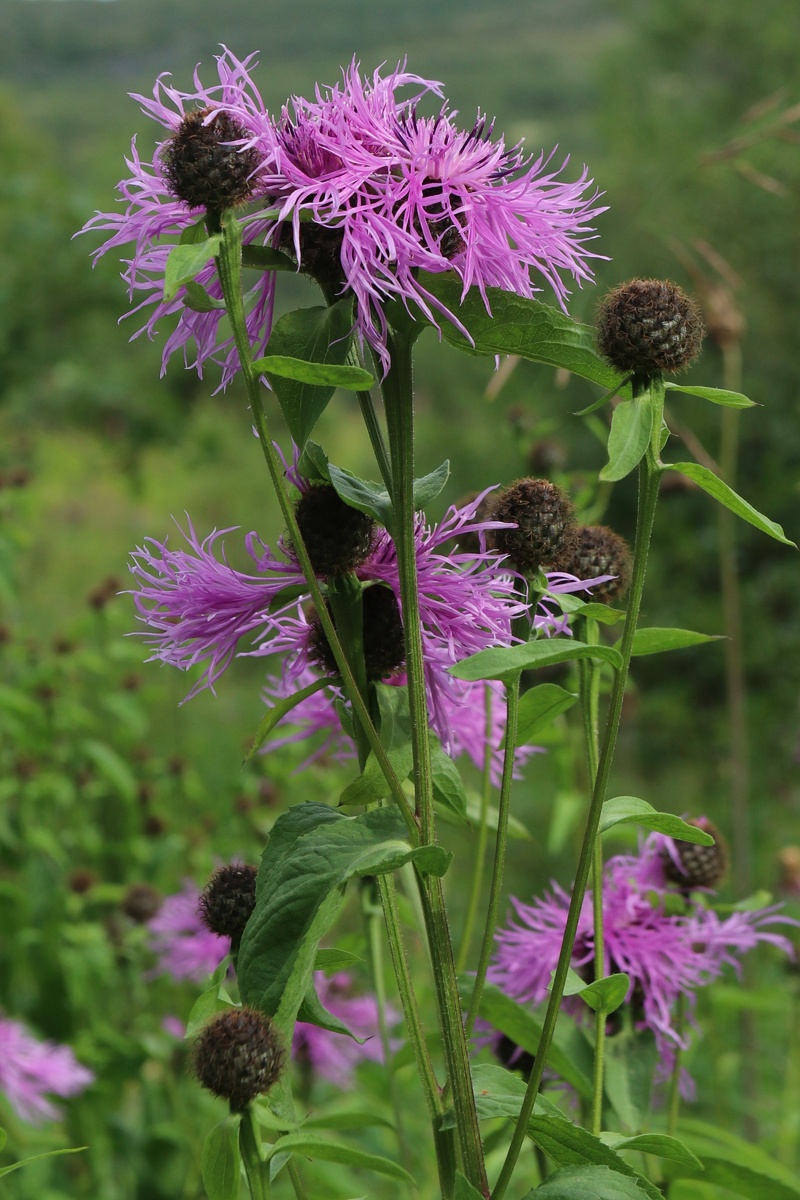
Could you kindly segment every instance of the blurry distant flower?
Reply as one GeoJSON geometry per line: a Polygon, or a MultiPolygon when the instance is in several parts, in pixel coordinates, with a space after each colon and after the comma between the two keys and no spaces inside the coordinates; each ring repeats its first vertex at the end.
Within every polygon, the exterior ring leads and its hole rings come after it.
{"type": "Polygon", "coordinates": [[[445,310],[426,290],[417,273],[453,271],[462,279],[464,293],[475,285],[486,299],[486,288],[493,286],[528,297],[539,289],[531,280],[531,271],[547,281],[563,305],[567,291],[560,274],[567,271],[579,282],[592,278],[585,242],[592,232],[589,223],[600,213],[585,170],[574,183],[558,181],[564,165],[550,170],[550,157],[526,158],[519,145],[507,150],[502,137],[492,142],[493,125],[479,114],[471,129],[458,129],[445,101],[436,116],[422,117],[417,109],[422,98],[442,97],[441,84],[407,73],[402,62],[386,79],[376,70],[371,80],[362,78],[354,61],[337,86],[317,90],[314,101],[297,97],[256,144],[265,161],[258,181],[279,207],[279,218],[292,230],[287,239],[299,262],[317,253],[321,235],[339,255],[329,286],[355,293],[358,329],[388,366],[386,300],[419,306],[432,321],[437,310],[459,327],[458,314],[445,310]],[[396,93],[411,87],[414,93],[403,100],[396,93]],[[312,217],[310,228],[300,215],[312,217]]]}
{"type": "Polygon", "coordinates": [[[177,980],[190,980],[200,984],[217,968],[230,950],[230,939],[211,932],[203,923],[198,911],[200,890],[188,881],[181,892],[165,898],[158,914],[147,923],[151,934],[150,947],[159,960],[153,974],[166,974],[177,980]]]}
{"type": "MultiPolygon", "coordinates": [[[[314,975],[315,988],[325,1009],[341,1020],[358,1038],[367,1039],[362,1044],[345,1035],[329,1031],[315,1025],[299,1022],[295,1026],[292,1047],[292,1059],[299,1063],[307,1064],[315,1074],[342,1088],[350,1086],[355,1067],[362,1060],[383,1062],[383,1050],[379,1034],[378,1004],[373,995],[353,995],[351,977],[346,973],[339,973],[328,979],[322,971],[314,975]]],[[[399,1015],[390,1009],[387,1013],[387,1022],[390,1026],[397,1023],[399,1015]]]]}
{"type": "MultiPolygon", "coordinates": [[[[96,214],[81,231],[108,230],[110,235],[94,255],[94,259],[132,244],[132,258],[126,259],[124,275],[134,313],[146,313],[146,321],[135,337],[145,331],[151,339],[161,318],[178,316],[177,325],[163,348],[162,375],[173,351],[182,350],[187,365],[194,365],[202,377],[204,363],[211,358],[221,364],[224,387],[238,370],[238,358],[230,336],[217,343],[223,308],[200,312],[186,307],[187,291],[183,286],[171,301],[163,301],[165,267],[168,256],[184,232],[202,218],[226,174],[234,180],[234,190],[219,207],[255,197],[255,180],[251,189],[245,184],[259,162],[254,152],[243,145],[263,123],[263,103],[249,75],[255,56],[240,62],[227,49],[216,59],[219,83],[209,88],[202,85],[196,72],[193,91],[183,92],[168,85],[168,75],[158,77],[152,99],[136,95],[145,113],[166,129],[168,137],[157,146],[151,161],[142,161],[134,138],[127,164],[131,174],[118,185],[125,211],[96,214]],[[185,186],[186,170],[178,160],[195,157],[198,179],[185,186]]],[[[247,297],[247,328],[256,354],[266,344],[271,328],[275,273],[260,273],[247,297]]],[[[240,214],[243,244],[263,239],[269,227],[262,201],[240,214]]],[[[221,300],[222,294],[212,260],[196,278],[214,300],[221,300]]]]}
{"type": "MultiPolygon", "coordinates": [[[[664,836],[650,835],[638,856],[616,856],[606,863],[603,894],[606,972],[626,972],[630,978],[629,1000],[637,1026],[653,1031],[660,1056],[660,1069],[665,1074],[670,1071],[676,1046],[687,1046],[687,1038],[675,1026],[676,1001],[683,995],[691,1018],[698,989],[714,982],[727,964],[740,971],[739,957],[760,942],[768,942],[792,956],[790,940],[773,929],[777,925],[796,924],[789,918],[778,914],[778,906],[734,913],[724,918],[698,903],[677,914],[668,912],[663,898],[670,890],[664,871],[664,836]]],[[[507,927],[498,931],[496,955],[488,977],[514,999],[535,1005],[543,1002],[559,953],[571,897],[555,883],[550,893],[528,905],[512,897],[514,916],[507,927]]],[[[584,899],[570,966],[588,980],[594,977],[594,942],[591,892],[584,899]]],[[[579,999],[567,998],[564,1006],[577,1013],[585,1009],[579,999]]]]}
{"type": "Polygon", "coordinates": [[[35,1124],[44,1119],[56,1119],[61,1114],[46,1094],[67,1097],[79,1093],[93,1081],[94,1073],[78,1063],[69,1047],[51,1042],[39,1041],[19,1022],[0,1016],[0,1093],[4,1094],[22,1120],[35,1124]]]}

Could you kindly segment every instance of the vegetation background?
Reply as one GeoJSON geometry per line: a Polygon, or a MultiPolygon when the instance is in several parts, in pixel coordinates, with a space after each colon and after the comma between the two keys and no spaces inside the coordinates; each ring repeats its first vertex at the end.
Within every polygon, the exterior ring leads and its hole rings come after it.
{"type": "MultiPolygon", "coordinates": [[[[147,1079],[172,1077],[172,1050],[151,1015],[165,1011],[159,983],[140,983],[146,952],[139,931],[114,927],[113,907],[128,884],[144,879],[169,892],[232,853],[252,858],[278,804],[334,786],[325,770],[312,782],[292,774],[292,753],[240,770],[242,751],[259,719],[261,666],[241,659],[218,688],[179,708],[189,681],[141,661],[131,601],[123,595],[128,551],[149,535],[162,538],[187,511],[200,531],[239,525],[272,540],[281,530],[238,386],[221,395],[176,362],[158,379],[159,346],[129,339],[137,318],[116,324],[127,300],[111,257],[90,268],[91,236],[70,239],[94,211],[111,209],[133,132],[146,158],[157,132],[127,93],[148,92],[163,70],[184,88],[197,62],[208,81],[220,42],[241,56],[260,51],[257,78],[269,109],[336,78],[354,56],[365,72],[407,56],[409,69],[440,80],[466,124],[480,106],[512,142],[570,157],[569,174],[586,162],[610,208],[599,223],[597,286],[574,294],[570,311],[587,322],[605,288],[634,275],[668,277],[699,293],[712,320],[740,321],[741,388],[764,407],[742,415],[738,490],[798,537],[800,254],[800,10],[794,0],[765,0],[757,6],[683,0],[382,0],[270,0],[259,5],[241,0],[3,0],[0,16],[0,595],[5,683],[0,699],[6,816],[0,820],[0,926],[15,935],[0,952],[0,1004],[47,1036],[82,1042],[96,1070],[117,1087],[71,1118],[68,1139],[93,1143],[88,1166],[32,1168],[10,1178],[17,1195],[194,1196],[179,1147],[197,1123],[197,1098],[186,1121],[147,1079]],[[88,899],[72,886],[79,869],[94,873],[88,899]]],[[[466,493],[549,464],[580,500],[604,456],[600,442],[573,413],[591,400],[583,386],[524,363],[504,372],[441,345],[428,333],[419,346],[420,469],[451,459],[453,471],[441,508],[466,493]]],[[[794,886],[778,870],[780,850],[800,839],[800,629],[796,555],[745,526],[737,533],[748,693],[752,862],[732,875],[752,889],[794,886]]],[[[716,644],[638,665],[614,787],[679,813],[706,813],[731,836],[731,787],[742,764],[731,758],[724,653],[716,644]]],[[[644,621],[720,633],[718,515],[700,493],[682,490],[663,497],[644,621]]],[[[536,837],[514,844],[508,890],[541,890],[551,876],[570,880],[578,787],[557,748],[536,760],[518,804],[536,837]]],[[[763,1013],[760,1126],[789,1162],[795,1154],[800,1116],[771,1084],[786,1050],[794,981],[768,975],[748,1004],[763,1013]]],[[[340,395],[326,412],[318,436],[336,462],[368,473],[368,449],[353,408],[340,395]]],[[[674,409],[674,458],[720,455],[720,418],[684,398],[674,409]]],[[[741,1054],[721,1039],[701,1069],[701,1112],[710,1113],[741,1070],[741,1054]]],[[[628,479],[603,498],[608,524],[632,534],[636,492],[628,479]]],[[[692,381],[721,386],[726,363],[717,338],[710,339],[692,381]]],[[[725,1119],[753,1121],[753,1098],[734,1086],[725,1119]]],[[[65,1137],[17,1129],[16,1152],[62,1142],[65,1137]]],[[[723,1032],[740,1002],[722,991],[713,1015],[723,1032]]],[[[317,302],[298,280],[293,303],[317,302]]]]}

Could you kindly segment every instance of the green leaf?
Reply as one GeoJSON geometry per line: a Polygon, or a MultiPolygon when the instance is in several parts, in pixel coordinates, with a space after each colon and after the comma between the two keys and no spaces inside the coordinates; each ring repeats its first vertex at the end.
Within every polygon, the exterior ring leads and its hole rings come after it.
{"type": "Polygon", "coordinates": [[[756,403],[743,394],[733,391],[708,387],[679,385],[665,380],[665,390],[673,391],[703,398],[716,404],[735,409],[742,409],[757,406],[756,403]]]}
{"type": "Polygon", "coordinates": [[[375,378],[367,371],[357,366],[311,362],[297,358],[273,354],[254,360],[253,367],[260,374],[265,374],[270,378],[274,376],[309,384],[354,390],[367,390],[375,384],[375,378]]]}
{"type": "Polygon", "coordinates": [[[372,517],[385,527],[390,525],[392,514],[391,502],[387,491],[382,485],[362,479],[353,473],[328,463],[328,478],[342,500],[350,506],[372,517]]]}
{"type": "Polygon", "coordinates": [[[704,831],[674,815],[658,812],[647,802],[637,797],[622,796],[608,799],[603,806],[598,832],[603,833],[615,825],[625,823],[633,823],[676,839],[702,845],[714,845],[713,838],[704,831]]]}
{"type": "Polygon", "coordinates": [[[555,597],[564,612],[575,616],[590,618],[602,624],[614,625],[624,620],[626,616],[625,610],[617,609],[603,603],[582,601],[573,594],[563,594],[555,597]]]}
{"type": "Polygon", "coordinates": [[[413,488],[413,502],[415,511],[424,510],[428,504],[439,495],[445,486],[450,474],[450,464],[448,459],[428,475],[414,481],[413,488]]]}
{"type": "Polygon", "coordinates": [[[455,763],[444,751],[438,739],[432,733],[430,737],[431,749],[431,764],[434,799],[458,816],[466,820],[467,814],[467,797],[461,775],[455,763]]]}
{"type": "Polygon", "coordinates": [[[163,301],[167,303],[174,299],[181,287],[196,277],[211,259],[219,254],[222,243],[222,234],[216,234],[201,241],[183,243],[174,247],[170,252],[165,265],[163,301]]]}
{"type": "Polygon", "coordinates": [[[695,1154],[679,1139],[665,1134],[643,1134],[627,1137],[614,1133],[603,1133],[599,1136],[609,1147],[616,1151],[622,1149],[651,1154],[667,1160],[702,1169],[702,1164],[695,1154]]]}
{"type": "Polygon", "coordinates": [[[692,480],[700,487],[720,503],[742,519],[780,542],[796,548],[796,543],[786,537],[781,526],[767,518],[736,493],[716,475],[707,468],[695,463],[686,463],[664,464],[666,469],[673,470],[692,480]]]}
{"type": "Polygon", "coordinates": [[[273,703],[260,723],[250,748],[243,762],[243,766],[258,752],[275,726],[295,707],[310,696],[327,687],[335,686],[340,682],[337,678],[327,677],[315,680],[304,688],[273,703]]]}
{"type": "Polygon", "coordinates": [[[725,1158],[716,1158],[703,1155],[702,1170],[683,1165],[669,1166],[670,1179],[693,1179],[721,1187],[748,1200],[800,1200],[800,1188],[794,1183],[785,1183],[771,1174],[759,1171],[725,1158]]]}
{"type": "Polygon", "coordinates": [[[367,1109],[355,1109],[351,1107],[337,1107],[335,1108],[315,1108],[315,1115],[307,1119],[304,1123],[304,1128],[309,1129],[315,1128],[330,1129],[359,1129],[375,1127],[394,1128],[392,1121],[373,1108],[367,1109]]]}
{"type": "Polygon", "coordinates": [[[186,297],[183,302],[185,307],[198,312],[209,312],[217,310],[224,310],[226,306],[224,301],[211,296],[204,286],[192,280],[185,282],[186,297]]]}
{"type": "Polygon", "coordinates": [[[631,654],[635,656],[641,656],[689,647],[717,640],[724,640],[721,635],[707,635],[688,630],[673,628],[643,627],[637,629],[634,636],[631,654]]]}
{"type": "Polygon", "coordinates": [[[198,997],[193,1005],[188,1017],[184,1038],[191,1039],[216,1013],[233,1006],[233,1002],[221,984],[216,983],[198,997]]]}
{"type": "Polygon", "coordinates": [[[455,1181],[454,1200],[483,1200],[483,1196],[467,1179],[459,1170],[456,1170],[455,1181]]]}
{"type": "Polygon", "coordinates": [[[552,723],[556,717],[574,705],[579,697],[554,684],[546,683],[534,687],[525,692],[520,698],[517,734],[517,741],[520,746],[528,743],[539,731],[552,723]]]}
{"type": "MultiPolygon", "coordinates": [[[[298,1011],[297,1020],[348,1037],[360,1044],[365,1040],[353,1033],[341,1019],[325,1009],[318,996],[313,978],[309,982],[307,991],[298,1011]]],[[[315,957],[314,970],[318,969],[315,957]]]]}
{"type": "MultiPolygon", "coordinates": [[[[346,361],[350,346],[352,326],[352,300],[347,298],[329,307],[315,307],[296,310],[284,315],[274,324],[267,348],[267,358],[300,360],[304,363],[342,366],[346,361]]],[[[266,375],[277,398],[293,439],[300,447],[304,446],[313,428],[333,394],[336,384],[308,382],[266,370],[266,375]]]]}
{"type": "MultiPolygon", "coordinates": [[[[350,807],[375,803],[390,796],[391,790],[382,768],[373,752],[369,753],[363,772],[342,791],[339,800],[340,807],[350,807]]],[[[410,741],[397,749],[387,749],[386,754],[396,776],[401,782],[409,776],[413,766],[413,749],[410,741]]]]}
{"type": "Polygon", "coordinates": [[[209,1200],[239,1200],[241,1168],[238,1139],[240,1117],[232,1115],[212,1128],[204,1140],[201,1156],[201,1170],[203,1182],[209,1200]]]}
{"type": "Polygon", "coordinates": [[[205,216],[199,218],[196,222],[184,229],[179,240],[179,244],[184,245],[197,244],[207,241],[208,235],[205,216]]]}
{"type": "Polygon", "coordinates": [[[263,271],[272,270],[277,270],[297,272],[297,264],[287,255],[271,247],[256,245],[251,243],[242,247],[242,266],[263,271]]]}
{"type": "Polygon", "coordinates": [[[651,1187],[650,1191],[643,1190],[645,1181],[640,1178],[628,1178],[604,1166],[574,1166],[556,1171],[541,1184],[525,1196],[524,1200],[641,1200],[648,1195],[661,1197],[662,1193],[651,1187]]]}
{"type": "Polygon", "coordinates": [[[355,966],[363,963],[364,959],[353,953],[336,948],[319,948],[315,958],[314,971],[322,970],[329,974],[350,969],[355,966]]]}
{"type": "MultiPolygon", "coordinates": [[[[745,1141],[741,1136],[729,1129],[720,1127],[695,1118],[682,1116],[680,1122],[680,1137],[694,1153],[698,1155],[707,1170],[710,1163],[721,1160],[732,1167],[748,1171],[757,1176],[762,1176],[787,1188],[798,1189],[797,1173],[775,1160],[758,1145],[745,1141]]],[[[797,1191],[783,1192],[776,1190],[773,1195],[796,1200],[797,1191]]],[[[767,1193],[763,1191],[755,1194],[766,1199],[767,1193]]]]}
{"type": "Polygon", "coordinates": [[[414,1179],[403,1167],[384,1157],[368,1153],[348,1144],[332,1141],[314,1134],[303,1131],[285,1136],[270,1146],[265,1147],[265,1161],[269,1161],[275,1154],[288,1152],[298,1155],[303,1155],[314,1160],[321,1160],[370,1170],[415,1187],[416,1183],[414,1179]]]}
{"type": "MultiPolygon", "coordinates": [[[[598,384],[607,392],[623,384],[626,378],[603,361],[596,352],[594,328],[576,322],[558,309],[536,300],[523,298],[496,288],[486,288],[486,295],[491,313],[477,288],[472,288],[462,300],[463,283],[452,271],[439,274],[420,272],[418,278],[423,287],[451,312],[469,333],[471,342],[447,319],[440,320],[442,336],[452,345],[468,353],[480,355],[514,354],[529,360],[564,369],[598,384]]],[[[621,391],[631,394],[629,385],[621,391]]]]}
{"type": "Polygon", "coordinates": [[[638,464],[644,455],[650,441],[653,418],[653,404],[649,392],[619,404],[614,409],[608,443],[609,462],[600,471],[599,479],[607,482],[618,481],[628,475],[638,464]]]}
{"type": "Polygon", "coordinates": [[[319,483],[330,483],[328,459],[321,446],[311,440],[307,440],[299,460],[298,467],[299,474],[309,481],[319,483]]]}
{"type": "Polygon", "coordinates": [[[562,1116],[544,1116],[534,1115],[529,1123],[527,1132],[533,1141],[561,1168],[589,1164],[609,1169],[615,1173],[620,1184],[624,1179],[635,1180],[640,1196],[645,1195],[655,1200],[662,1200],[662,1193],[652,1184],[640,1175],[597,1137],[562,1116]]]}
{"type": "Polygon", "coordinates": [[[345,886],[351,877],[392,872],[407,862],[414,862],[420,871],[441,874],[447,869],[451,856],[439,847],[411,848],[401,816],[396,808],[376,809],[351,818],[324,804],[310,803],[297,805],[277,818],[263,855],[258,875],[256,907],[246,926],[237,961],[237,972],[242,1000],[275,1017],[277,1025],[288,1038],[311,981],[319,940],[333,924],[342,902],[345,886]]]}
{"type": "Polygon", "coordinates": [[[7,1166],[0,1168],[0,1178],[4,1177],[21,1168],[31,1163],[50,1158],[81,1152],[89,1148],[85,1146],[77,1147],[64,1148],[38,1154],[16,1162],[7,1166]]]}
{"type": "Polygon", "coordinates": [[[649,1030],[636,1031],[625,1029],[614,1037],[606,1039],[604,1082],[604,1091],[623,1125],[633,1130],[641,1129],[647,1119],[651,1104],[654,1074],[658,1059],[658,1053],[653,1033],[649,1030]]]}
{"type": "Polygon", "coordinates": [[[583,1001],[593,1010],[607,1014],[614,1012],[624,1001],[628,993],[630,982],[629,976],[624,973],[615,973],[587,985],[578,993],[583,1001]]]}
{"type": "MultiPolygon", "coordinates": [[[[478,1063],[473,1066],[472,1075],[476,1106],[479,1119],[486,1120],[502,1117],[516,1119],[520,1112],[527,1088],[525,1082],[515,1073],[497,1064],[478,1063]]],[[[536,1098],[534,1112],[546,1115],[564,1115],[545,1097],[540,1095],[536,1098]]]]}
{"type": "MultiPolygon", "coordinates": [[[[507,1036],[524,1050],[533,1055],[537,1053],[543,1023],[536,1013],[507,996],[494,985],[487,983],[484,987],[478,1015],[507,1036]]],[[[557,1025],[548,1060],[549,1066],[571,1084],[582,1097],[592,1099],[592,1052],[589,1043],[574,1024],[562,1018],[557,1025]]],[[[469,1003],[474,980],[466,976],[461,984],[464,1003],[469,1003]]]]}
{"type": "Polygon", "coordinates": [[[621,665],[621,656],[615,648],[598,645],[588,645],[571,638],[550,638],[507,647],[492,648],[480,651],[450,668],[451,674],[460,679],[471,681],[486,679],[509,680],[522,671],[585,658],[597,658],[609,663],[617,670],[621,665]]]}

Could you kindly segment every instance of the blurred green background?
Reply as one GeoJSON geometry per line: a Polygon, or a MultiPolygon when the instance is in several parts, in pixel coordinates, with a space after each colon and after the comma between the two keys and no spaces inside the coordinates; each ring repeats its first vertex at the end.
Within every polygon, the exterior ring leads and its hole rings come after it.
{"type": "MultiPolygon", "coordinates": [[[[205,83],[215,78],[213,56],[222,42],[240,56],[260,51],[256,80],[269,109],[329,81],[355,56],[366,73],[407,56],[409,69],[441,81],[466,124],[480,107],[512,143],[571,157],[567,177],[585,162],[610,208],[598,221],[596,284],[572,295],[572,315],[589,322],[602,292],[631,275],[669,277],[699,294],[712,332],[691,381],[720,387],[741,364],[741,388],[764,407],[742,414],[737,487],[794,538],[798,535],[800,253],[800,11],[795,0],[766,0],[757,6],[683,0],[403,0],[274,0],[267,4],[173,0],[5,0],[0,15],[0,598],[6,680],[29,696],[36,712],[4,714],[6,798],[13,809],[33,787],[40,856],[20,882],[14,838],[24,840],[19,813],[3,825],[2,898],[21,930],[36,917],[12,888],[62,890],[72,870],[90,865],[107,884],[121,886],[145,875],[167,891],[233,852],[252,858],[269,820],[262,798],[269,779],[287,802],[309,794],[286,757],[240,772],[241,753],[260,718],[260,665],[236,662],[218,688],[178,707],[189,681],[142,660],[130,598],[112,595],[125,585],[128,551],[149,535],[162,538],[187,511],[200,533],[233,525],[274,539],[281,531],[239,386],[219,395],[175,359],[159,380],[160,345],[128,340],[138,318],[116,322],[128,306],[117,263],[109,257],[90,269],[96,234],[70,239],[95,210],[111,210],[133,133],[146,159],[160,133],[126,93],[148,93],[164,70],[184,89],[197,62],[205,83]],[[100,739],[129,773],[123,780],[105,762],[93,809],[79,786],[55,800],[52,776],[78,773],[86,739],[100,739]],[[120,793],[127,807],[120,825],[97,837],[109,795],[120,793]],[[18,762],[31,758],[50,762],[50,784],[25,779],[18,762]],[[94,812],[94,841],[78,828],[94,812]],[[152,785],[143,819],[139,789],[152,785]]],[[[496,375],[493,363],[459,354],[427,333],[418,346],[419,473],[449,457],[453,475],[433,517],[465,493],[549,465],[577,496],[605,458],[596,432],[573,414],[594,398],[587,386],[525,363],[496,375]]],[[[751,886],[779,886],[777,855],[800,838],[800,631],[797,554],[742,525],[737,531],[750,726],[751,886]]],[[[706,813],[731,835],[731,762],[723,649],[714,645],[637,663],[613,787],[673,812],[706,813]]],[[[721,632],[718,513],[698,491],[680,490],[663,495],[643,616],[645,623],[721,632]]],[[[567,882],[574,862],[573,779],[556,752],[533,763],[517,804],[537,837],[512,847],[508,890],[540,889],[552,874],[567,882]]],[[[672,459],[724,454],[720,414],[686,397],[672,404],[672,459]]],[[[31,1019],[50,1036],[75,1037],[66,1004],[44,1003],[32,963],[7,975],[0,999],[31,1019]]],[[[352,399],[338,395],[316,432],[334,462],[374,475],[352,399]]],[[[635,514],[635,482],[628,478],[605,497],[607,522],[631,537],[635,514]]],[[[319,302],[299,279],[287,289],[284,305],[319,302]]],[[[236,562],[236,534],[226,544],[236,562]]]]}

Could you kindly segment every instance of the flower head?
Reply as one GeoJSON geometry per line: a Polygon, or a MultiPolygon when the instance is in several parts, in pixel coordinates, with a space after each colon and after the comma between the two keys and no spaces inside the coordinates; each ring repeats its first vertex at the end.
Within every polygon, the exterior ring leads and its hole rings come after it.
{"type": "Polygon", "coordinates": [[[199,984],[217,968],[230,950],[230,939],[213,933],[204,925],[198,910],[200,890],[187,880],[181,892],[166,897],[158,914],[147,923],[151,935],[150,946],[159,960],[153,974],[166,974],[177,980],[190,980],[199,984]]]}
{"type": "MultiPolygon", "coordinates": [[[[354,1070],[360,1060],[383,1061],[383,1048],[378,1033],[379,1027],[378,1006],[374,995],[354,995],[350,975],[342,971],[329,978],[322,972],[315,972],[314,983],[319,997],[326,1010],[340,1019],[357,1038],[366,1040],[361,1042],[340,1033],[336,1033],[305,1022],[297,1022],[294,1028],[291,1058],[296,1062],[308,1065],[314,1073],[341,1088],[346,1088],[351,1084],[354,1070]]],[[[397,1023],[398,1016],[391,1008],[386,1015],[389,1026],[397,1023]]]]}
{"type": "Polygon", "coordinates": [[[46,1041],[39,1041],[19,1022],[0,1015],[0,1093],[4,1094],[20,1118],[33,1124],[45,1119],[57,1119],[60,1113],[47,1094],[66,1097],[79,1093],[94,1080],[93,1073],[77,1061],[69,1047],[46,1041]]]}
{"type": "MultiPolygon", "coordinates": [[[[670,1071],[676,1047],[687,1045],[687,1037],[676,1027],[676,1003],[683,995],[691,1017],[697,990],[712,983],[729,964],[739,971],[739,957],[760,942],[768,942],[792,956],[791,943],[773,926],[796,923],[778,913],[779,906],[735,913],[725,918],[698,903],[688,904],[684,912],[669,912],[663,900],[670,887],[664,873],[664,837],[650,835],[638,856],[616,856],[607,862],[604,874],[603,901],[606,972],[625,972],[630,978],[628,997],[638,1026],[652,1030],[659,1052],[662,1075],[670,1071]]],[[[555,883],[548,894],[528,905],[512,897],[513,916],[507,927],[498,931],[496,955],[488,977],[516,1000],[537,1004],[544,1000],[559,954],[571,897],[555,883]]],[[[587,893],[581,911],[571,963],[575,970],[589,979],[594,977],[594,937],[591,893],[587,893]]],[[[585,1006],[570,998],[564,1004],[578,1013],[585,1006]]]]}

